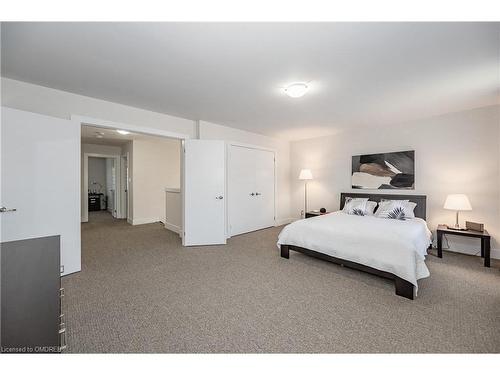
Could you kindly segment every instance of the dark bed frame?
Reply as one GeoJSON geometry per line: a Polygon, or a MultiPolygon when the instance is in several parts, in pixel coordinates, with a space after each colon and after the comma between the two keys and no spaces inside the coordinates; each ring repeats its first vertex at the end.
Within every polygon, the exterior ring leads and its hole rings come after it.
{"type": "MultiPolygon", "coordinates": [[[[395,294],[412,300],[414,299],[414,285],[407,281],[391,273],[383,271],[364,265],[343,259],[330,256],[326,254],[297,246],[281,244],[281,257],[289,259],[289,252],[292,250],[337,264],[393,280],[395,284],[395,294]]],[[[341,193],[340,210],[344,207],[346,197],[367,198],[371,201],[380,202],[381,199],[406,199],[417,204],[414,212],[416,217],[426,220],[426,196],[422,195],[379,194],[361,193],[341,193]]]]}

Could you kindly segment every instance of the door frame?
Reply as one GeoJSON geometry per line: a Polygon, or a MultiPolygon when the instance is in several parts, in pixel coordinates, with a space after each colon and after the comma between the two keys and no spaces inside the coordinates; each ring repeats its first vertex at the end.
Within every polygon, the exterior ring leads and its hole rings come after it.
{"type": "Polygon", "coordinates": [[[125,182],[123,183],[120,191],[122,195],[121,200],[122,218],[126,218],[128,223],[130,218],[131,221],[130,215],[130,211],[129,207],[130,203],[130,153],[126,152],[121,155],[121,164],[120,169],[122,174],[121,177],[121,182],[125,182]]]}
{"type": "MultiPolygon", "coordinates": [[[[91,126],[106,129],[111,129],[115,130],[120,129],[136,133],[154,136],[176,139],[181,141],[180,153],[181,153],[180,157],[181,163],[180,162],[181,194],[183,194],[183,179],[184,171],[183,158],[184,140],[193,138],[189,134],[179,133],[153,128],[146,127],[100,119],[84,116],[72,114],[69,119],[79,124],[79,129],[80,145],[81,143],[81,131],[83,126],[91,126]]],[[[82,173],[82,163],[80,162],[77,167],[80,177],[82,173]]],[[[88,192],[86,188],[82,193],[86,198],[85,203],[88,199],[88,192]]],[[[184,203],[182,206],[182,216],[184,216],[184,203]]],[[[130,207],[128,207],[127,216],[129,215],[130,207]]],[[[83,213],[80,219],[83,223],[83,213]]],[[[88,206],[87,208],[87,222],[88,220],[88,206]]],[[[86,184],[83,185],[88,186],[88,179],[86,184]]],[[[128,158],[129,164],[131,160],[128,158]]],[[[79,180],[77,184],[81,184],[79,180]]],[[[80,185],[78,189],[82,189],[80,185]]],[[[87,174],[87,180],[88,178],[88,172],[87,174]]]]}
{"type": "MultiPolygon", "coordinates": [[[[231,191],[229,187],[231,175],[229,170],[230,162],[230,147],[234,146],[237,147],[241,147],[270,152],[272,152],[274,156],[274,195],[273,199],[274,211],[274,226],[276,226],[277,208],[276,202],[277,192],[277,160],[276,156],[277,154],[277,150],[273,148],[264,147],[245,143],[229,141],[226,144],[226,191],[227,201],[229,202],[231,191]]],[[[230,228],[231,224],[231,219],[229,211],[229,203],[226,206],[226,237],[231,239],[231,232],[230,228]]]]}
{"type": "MultiPolygon", "coordinates": [[[[117,155],[94,153],[84,153],[83,166],[83,178],[82,195],[82,199],[81,222],[88,222],[88,217],[89,213],[88,208],[88,162],[89,157],[93,157],[107,159],[114,159],[115,163],[115,184],[116,182],[115,191],[116,218],[121,219],[123,215],[122,214],[121,196],[122,192],[121,169],[121,155],[117,155]]],[[[107,192],[107,188],[105,194],[105,196],[107,192]]]]}
{"type": "Polygon", "coordinates": [[[71,120],[80,123],[80,128],[85,125],[103,128],[112,129],[120,129],[129,131],[134,133],[138,133],[147,135],[160,136],[169,138],[180,139],[190,139],[192,138],[189,134],[179,133],[158,129],[134,125],[99,119],[85,116],[75,115],[71,115],[71,120]]]}

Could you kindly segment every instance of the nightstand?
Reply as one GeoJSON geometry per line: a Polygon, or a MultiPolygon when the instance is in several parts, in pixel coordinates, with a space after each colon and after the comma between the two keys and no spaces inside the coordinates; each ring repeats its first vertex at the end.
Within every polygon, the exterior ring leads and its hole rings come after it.
{"type": "Polygon", "coordinates": [[[306,211],[305,218],[309,218],[322,215],[327,214],[330,212],[321,213],[318,211],[308,211],[307,213],[306,211]]]}
{"type": "Polygon", "coordinates": [[[477,238],[481,239],[481,255],[484,259],[484,267],[490,267],[490,235],[486,230],[482,232],[475,231],[469,230],[456,230],[448,228],[446,225],[438,225],[437,232],[437,247],[438,257],[442,259],[442,238],[444,234],[470,237],[477,238]]]}

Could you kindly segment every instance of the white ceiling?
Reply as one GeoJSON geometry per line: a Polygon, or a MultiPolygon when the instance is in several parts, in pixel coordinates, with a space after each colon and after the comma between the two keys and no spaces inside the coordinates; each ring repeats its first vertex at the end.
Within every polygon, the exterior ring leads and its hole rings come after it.
{"type": "Polygon", "coordinates": [[[2,23],[2,75],[10,78],[191,119],[199,119],[272,136],[294,139],[308,138],[345,130],[399,123],[446,113],[499,103],[500,23],[158,23],[2,23]],[[311,91],[301,99],[287,98],[280,88],[293,81],[310,81],[311,91]]]}
{"type": "Polygon", "coordinates": [[[150,136],[143,134],[135,133],[131,133],[127,135],[123,135],[118,133],[115,129],[105,128],[88,125],[81,126],[81,139],[82,143],[98,144],[103,145],[117,146],[121,146],[132,140],[138,140],[161,141],[166,138],[155,136],[150,136]],[[102,137],[97,137],[98,132],[102,137]]]}

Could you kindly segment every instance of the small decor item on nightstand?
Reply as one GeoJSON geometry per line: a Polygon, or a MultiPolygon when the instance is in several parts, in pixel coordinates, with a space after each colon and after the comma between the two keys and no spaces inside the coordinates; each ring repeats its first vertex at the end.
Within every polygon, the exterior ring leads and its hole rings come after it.
{"type": "Polygon", "coordinates": [[[326,208],[320,208],[320,212],[321,214],[325,214],[326,212],[326,208]]]}
{"type": "Polygon", "coordinates": [[[320,216],[324,215],[328,213],[326,210],[327,209],[322,208],[321,210],[315,210],[309,211],[305,213],[305,218],[308,218],[320,216]]]}
{"type": "Polygon", "coordinates": [[[469,230],[480,232],[484,232],[484,225],[485,224],[466,221],[466,229],[469,230]]]}

